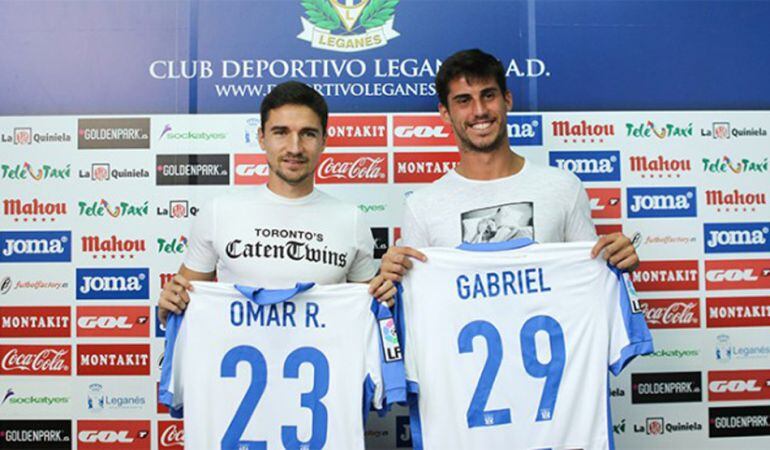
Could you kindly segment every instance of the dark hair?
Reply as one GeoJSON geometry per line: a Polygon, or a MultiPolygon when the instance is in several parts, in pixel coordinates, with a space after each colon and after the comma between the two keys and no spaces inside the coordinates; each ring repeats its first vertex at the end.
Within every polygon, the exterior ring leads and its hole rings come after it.
{"type": "Polygon", "coordinates": [[[268,120],[270,111],[281,107],[288,104],[305,106],[314,111],[321,121],[323,135],[326,135],[326,131],[328,120],[328,107],[326,102],[323,97],[319,93],[309,86],[303,83],[295,81],[288,81],[274,87],[265,97],[260,105],[261,126],[263,133],[265,124],[268,120]]]}
{"type": "Polygon", "coordinates": [[[461,50],[453,54],[442,63],[436,77],[436,88],[441,104],[448,108],[449,83],[454,80],[460,77],[464,77],[470,82],[473,80],[482,80],[493,78],[497,83],[502,93],[507,91],[504,69],[500,61],[493,56],[478,49],[461,50]]]}

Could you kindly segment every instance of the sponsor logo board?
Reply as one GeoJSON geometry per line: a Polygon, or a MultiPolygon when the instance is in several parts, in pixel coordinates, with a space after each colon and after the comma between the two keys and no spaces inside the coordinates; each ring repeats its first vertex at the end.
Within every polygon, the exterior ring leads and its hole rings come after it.
{"type": "Polygon", "coordinates": [[[81,376],[88,375],[101,375],[134,376],[150,375],[150,344],[77,344],[77,374],[81,376]]]}
{"type": "Polygon", "coordinates": [[[692,402],[700,402],[702,398],[701,372],[665,372],[663,373],[632,373],[631,377],[632,391],[632,404],[659,403],[692,402]]]}
{"type": "Polygon", "coordinates": [[[9,306],[0,308],[0,338],[58,338],[71,336],[70,315],[70,306],[9,306]]]}
{"type": "Polygon", "coordinates": [[[549,154],[549,165],[571,172],[583,181],[620,181],[621,177],[620,156],[620,151],[551,151],[549,154]]]}
{"type": "Polygon", "coordinates": [[[76,268],[76,299],[83,300],[105,299],[109,300],[128,299],[149,300],[149,270],[145,268],[76,268]]]}
{"type": "Polygon", "coordinates": [[[719,298],[706,298],[707,327],[711,328],[734,327],[757,327],[770,326],[770,297],[723,297],[719,298]]]}
{"type": "Polygon", "coordinates": [[[101,119],[78,119],[78,149],[150,149],[150,118],[103,118],[101,119]]]}
{"type": "Polygon", "coordinates": [[[449,171],[454,169],[459,162],[460,156],[459,152],[456,151],[452,152],[397,152],[393,154],[394,160],[394,183],[430,183],[440,178],[449,171]]]}
{"type": "Polygon", "coordinates": [[[0,231],[0,263],[32,263],[55,262],[71,262],[71,231],[0,231]]]}

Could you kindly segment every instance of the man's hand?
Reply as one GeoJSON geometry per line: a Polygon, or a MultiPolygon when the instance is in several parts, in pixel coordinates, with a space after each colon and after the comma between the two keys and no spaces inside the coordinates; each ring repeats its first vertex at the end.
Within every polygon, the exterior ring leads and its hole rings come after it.
{"type": "Polygon", "coordinates": [[[180,274],[176,274],[171,280],[166,283],[162,290],[158,304],[158,318],[165,327],[167,317],[170,311],[179,315],[186,307],[190,300],[188,292],[193,290],[192,286],[186,278],[180,274]]]}
{"type": "Polygon", "coordinates": [[[392,307],[394,303],[394,297],[397,291],[397,289],[392,281],[385,279],[381,274],[374,277],[369,283],[369,294],[373,296],[379,302],[384,302],[388,307],[392,307]]]}
{"type": "Polygon", "coordinates": [[[427,260],[426,256],[422,253],[415,249],[410,247],[403,247],[391,246],[383,256],[381,262],[380,275],[386,280],[393,282],[400,282],[408,270],[412,268],[412,264],[410,257],[416,258],[423,262],[427,260]]]}
{"type": "Polygon", "coordinates": [[[603,256],[610,264],[622,270],[633,271],[638,267],[640,261],[632,242],[630,239],[621,233],[618,232],[600,237],[591,251],[591,257],[594,258],[600,254],[603,249],[603,256]]]}

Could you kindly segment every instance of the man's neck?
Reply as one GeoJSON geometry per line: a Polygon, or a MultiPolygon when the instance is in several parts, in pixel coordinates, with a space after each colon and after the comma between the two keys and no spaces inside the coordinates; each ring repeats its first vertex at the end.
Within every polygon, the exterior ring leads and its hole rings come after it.
{"type": "Polygon", "coordinates": [[[476,152],[460,149],[461,161],[455,169],[458,174],[468,179],[481,180],[492,180],[507,177],[516,174],[523,168],[525,158],[513,152],[507,147],[487,153],[476,152]]]}
{"type": "Polygon", "coordinates": [[[279,196],[291,199],[301,198],[311,194],[314,188],[313,180],[310,179],[296,185],[290,184],[276,177],[270,177],[267,183],[267,187],[270,191],[279,196]]]}

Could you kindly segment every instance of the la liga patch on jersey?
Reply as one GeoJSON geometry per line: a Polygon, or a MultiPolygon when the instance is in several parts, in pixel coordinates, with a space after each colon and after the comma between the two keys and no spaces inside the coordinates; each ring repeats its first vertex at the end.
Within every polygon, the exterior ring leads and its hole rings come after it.
{"type": "Polygon", "coordinates": [[[628,296],[631,309],[633,313],[641,313],[642,311],[638,295],[627,273],[623,273],[622,276],[626,289],[628,296]]]}
{"type": "Polygon", "coordinates": [[[388,362],[398,361],[402,360],[402,354],[394,320],[391,318],[387,318],[378,320],[379,325],[382,348],[385,361],[388,362]]]}

